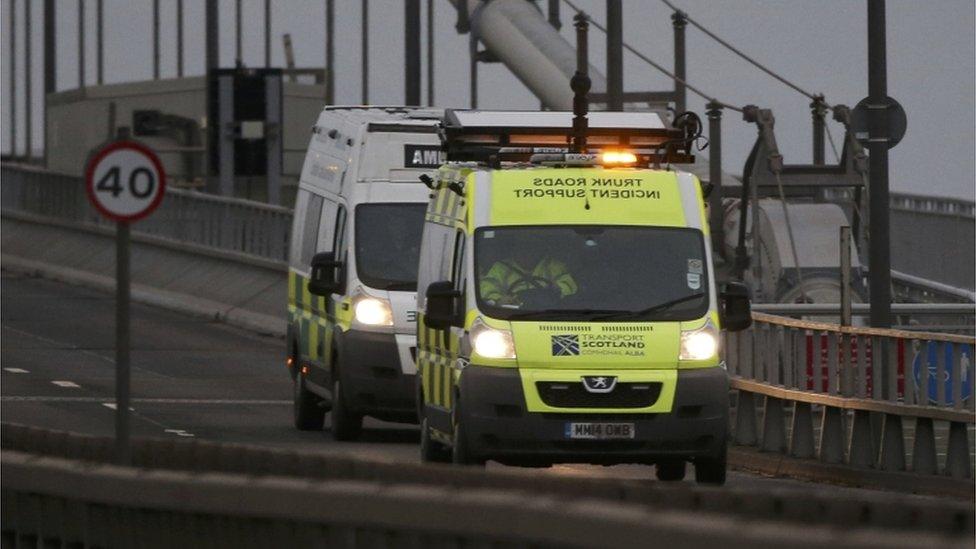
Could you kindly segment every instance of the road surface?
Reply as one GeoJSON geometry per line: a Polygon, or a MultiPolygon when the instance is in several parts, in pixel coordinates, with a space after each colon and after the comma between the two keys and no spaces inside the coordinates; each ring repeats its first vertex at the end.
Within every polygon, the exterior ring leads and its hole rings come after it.
{"type": "MultiPolygon", "coordinates": [[[[362,440],[354,443],[334,442],[328,432],[299,432],[291,426],[291,381],[284,364],[283,340],[232,327],[215,321],[134,303],[131,312],[133,437],[195,438],[352,455],[390,462],[419,462],[417,426],[388,423],[367,419],[362,440]]],[[[0,281],[0,369],[0,410],[3,420],[46,428],[109,436],[114,434],[114,295],[5,270],[0,281]]],[[[731,472],[726,486],[758,489],[801,490],[854,497],[871,491],[731,472]]],[[[633,465],[608,467],[568,465],[539,470],[541,474],[604,476],[652,481],[653,467],[633,465]]],[[[886,492],[892,499],[921,497],[886,492]]]]}

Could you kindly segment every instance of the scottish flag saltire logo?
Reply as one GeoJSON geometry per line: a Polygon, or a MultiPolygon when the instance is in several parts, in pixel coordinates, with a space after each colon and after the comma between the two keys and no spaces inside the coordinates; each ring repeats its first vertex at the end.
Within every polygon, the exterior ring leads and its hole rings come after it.
{"type": "Polygon", "coordinates": [[[551,335],[552,353],[553,356],[578,356],[580,352],[579,340],[577,335],[551,335]]]}

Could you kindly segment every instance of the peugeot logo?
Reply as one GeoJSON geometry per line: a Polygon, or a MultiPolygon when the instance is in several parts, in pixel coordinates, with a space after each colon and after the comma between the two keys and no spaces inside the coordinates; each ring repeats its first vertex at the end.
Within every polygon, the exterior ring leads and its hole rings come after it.
{"type": "Polygon", "coordinates": [[[614,376],[583,376],[581,379],[585,389],[591,393],[608,393],[613,391],[617,382],[617,378],[614,376]]]}

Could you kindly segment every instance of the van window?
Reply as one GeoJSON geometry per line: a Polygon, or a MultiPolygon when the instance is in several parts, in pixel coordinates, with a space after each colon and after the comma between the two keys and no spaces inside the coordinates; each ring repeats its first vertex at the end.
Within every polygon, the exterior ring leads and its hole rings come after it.
{"type": "Polygon", "coordinates": [[[464,266],[465,234],[461,231],[457,231],[454,246],[451,281],[454,283],[454,288],[463,291],[464,266]]]}
{"type": "Polygon", "coordinates": [[[334,239],[332,243],[333,249],[336,253],[336,258],[339,260],[344,260],[346,255],[344,247],[345,243],[346,223],[346,209],[344,205],[339,204],[336,213],[334,230],[333,231],[334,239]]]}
{"type": "Polygon", "coordinates": [[[323,197],[314,194],[310,194],[307,207],[305,210],[305,221],[302,233],[300,264],[300,268],[306,269],[310,268],[311,260],[317,248],[318,232],[320,222],[323,203],[323,197]]]}
{"type": "Polygon", "coordinates": [[[356,269],[359,279],[368,286],[379,289],[410,291],[416,291],[419,256],[427,205],[422,203],[373,203],[357,205],[355,212],[355,225],[356,269]]]}
{"type": "Polygon", "coordinates": [[[289,257],[291,267],[300,270],[304,270],[309,265],[302,265],[301,243],[304,226],[306,209],[310,193],[306,190],[300,189],[297,195],[293,216],[294,216],[292,229],[291,240],[289,251],[289,257]]]}

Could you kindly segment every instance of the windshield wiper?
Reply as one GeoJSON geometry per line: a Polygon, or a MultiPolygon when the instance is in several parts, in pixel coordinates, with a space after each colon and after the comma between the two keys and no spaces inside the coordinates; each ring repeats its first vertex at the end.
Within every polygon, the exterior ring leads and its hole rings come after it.
{"type": "Polygon", "coordinates": [[[595,320],[600,320],[641,317],[670,308],[676,305],[695,299],[701,298],[707,295],[705,292],[688,295],[651,306],[647,308],[635,311],[617,311],[592,319],[595,320]]]}
{"type": "Polygon", "coordinates": [[[542,317],[583,317],[590,320],[590,315],[605,315],[627,313],[631,312],[612,309],[586,309],[552,309],[534,310],[521,312],[517,311],[508,315],[508,320],[521,320],[542,317]]]}

